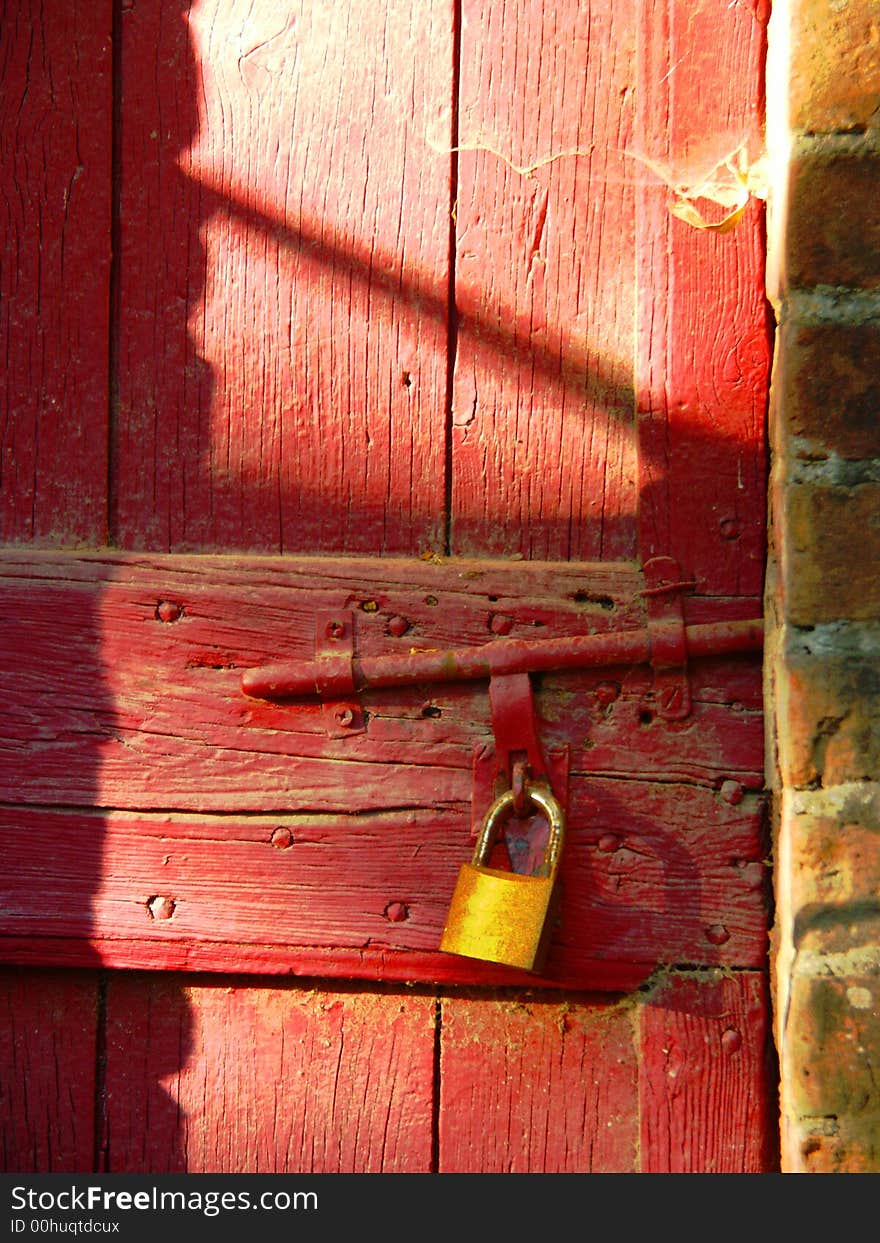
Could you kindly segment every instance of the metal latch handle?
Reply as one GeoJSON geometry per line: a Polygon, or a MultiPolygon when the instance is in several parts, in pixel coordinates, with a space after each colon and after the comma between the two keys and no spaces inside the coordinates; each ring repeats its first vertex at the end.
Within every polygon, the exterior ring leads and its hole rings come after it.
{"type": "MultiPolygon", "coordinates": [[[[655,649],[663,646],[667,622],[654,622],[650,628],[535,640],[499,639],[479,646],[351,658],[352,685],[357,692],[367,688],[488,679],[501,674],[543,672],[592,667],[651,663],[655,649]]],[[[319,660],[282,662],[244,671],[241,682],[243,692],[251,697],[271,700],[317,696],[325,694],[325,667],[319,660]]],[[[683,628],[687,657],[698,657],[762,650],[764,635],[763,618],[687,625],[683,628]]],[[[680,627],[669,622],[670,638],[680,637],[680,627]]]]}

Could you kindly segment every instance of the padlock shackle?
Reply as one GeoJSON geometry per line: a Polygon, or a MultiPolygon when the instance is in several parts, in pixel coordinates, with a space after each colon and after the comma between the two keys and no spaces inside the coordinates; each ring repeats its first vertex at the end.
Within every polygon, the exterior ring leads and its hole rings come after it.
{"type": "MultiPolygon", "coordinates": [[[[543,812],[549,823],[549,832],[544,861],[536,875],[552,875],[558,865],[564,839],[564,812],[549,788],[526,782],[524,796],[543,812]]],[[[510,789],[503,792],[493,803],[486,814],[473,856],[473,866],[487,867],[490,853],[496,840],[500,825],[513,810],[517,795],[510,789]]]]}

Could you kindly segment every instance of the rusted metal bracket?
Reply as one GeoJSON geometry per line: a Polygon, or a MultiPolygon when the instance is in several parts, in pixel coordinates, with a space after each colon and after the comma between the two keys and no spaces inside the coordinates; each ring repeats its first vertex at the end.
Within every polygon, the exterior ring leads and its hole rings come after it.
{"type": "Polygon", "coordinates": [[[315,622],[314,693],[321,698],[324,723],[330,736],[339,737],[363,731],[365,727],[363,710],[357,699],[354,672],[354,614],[347,610],[339,610],[329,613],[316,615],[315,622]]]}
{"type": "Polygon", "coordinates": [[[688,649],[681,592],[695,589],[695,581],[682,581],[682,570],[672,557],[660,556],[648,560],[643,568],[646,585],[642,593],[646,602],[650,656],[654,679],[654,694],[658,715],[664,719],[679,720],[689,716],[691,709],[690,686],[687,667],[688,649]]]}

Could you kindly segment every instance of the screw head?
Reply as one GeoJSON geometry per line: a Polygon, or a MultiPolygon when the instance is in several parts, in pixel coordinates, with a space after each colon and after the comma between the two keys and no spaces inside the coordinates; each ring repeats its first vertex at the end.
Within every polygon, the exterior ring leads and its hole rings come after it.
{"type": "Polygon", "coordinates": [[[507,615],[497,613],[490,615],[489,627],[492,633],[501,636],[509,634],[514,626],[514,619],[507,615]]]}
{"type": "Polygon", "coordinates": [[[606,681],[598,684],[595,690],[596,697],[602,707],[607,707],[619,697],[620,693],[620,687],[617,683],[606,681]]]}
{"type": "Polygon", "coordinates": [[[278,826],[273,831],[270,840],[272,845],[279,849],[285,849],[290,847],[293,842],[293,836],[289,828],[282,826],[278,826]]]}
{"type": "Polygon", "coordinates": [[[669,714],[678,713],[682,711],[684,704],[683,689],[678,686],[666,686],[661,689],[659,701],[662,712],[669,714]]]}
{"type": "Polygon", "coordinates": [[[409,630],[410,626],[408,620],[404,617],[397,615],[390,618],[387,624],[387,629],[390,634],[396,637],[401,637],[409,630]]]}
{"type": "Polygon", "coordinates": [[[398,901],[392,901],[387,904],[384,913],[385,918],[390,922],[402,922],[408,919],[409,915],[409,910],[405,903],[398,901]]]}
{"type": "Polygon", "coordinates": [[[730,933],[724,925],[720,924],[714,924],[705,929],[705,935],[707,940],[714,945],[721,945],[727,942],[730,937],[730,933]]]}
{"type": "Polygon", "coordinates": [[[742,801],[744,794],[743,788],[741,784],[731,779],[723,782],[720,789],[721,798],[728,803],[732,805],[737,805],[742,801]]]}
{"type": "Polygon", "coordinates": [[[337,620],[330,620],[325,627],[325,633],[328,638],[337,640],[343,638],[346,632],[346,627],[344,622],[337,620]]]}
{"type": "Polygon", "coordinates": [[[723,1052],[729,1055],[737,1052],[742,1047],[742,1037],[740,1032],[733,1028],[728,1028],[722,1033],[721,1042],[723,1052]]]}
{"type": "Polygon", "coordinates": [[[171,918],[174,913],[176,906],[174,899],[164,896],[154,896],[149,899],[146,905],[151,918],[155,920],[167,920],[171,918]]]}
{"type": "Polygon", "coordinates": [[[183,610],[179,604],[170,600],[163,600],[159,602],[156,611],[156,615],[158,619],[165,623],[171,623],[177,620],[181,617],[183,610]]]}
{"type": "Polygon", "coordinates": [[[354,724],[355,716],[353,710],[349,708],[342,708],[336,711],[335,716],[338,723],[345,728],[350,727],[354,724]]]}

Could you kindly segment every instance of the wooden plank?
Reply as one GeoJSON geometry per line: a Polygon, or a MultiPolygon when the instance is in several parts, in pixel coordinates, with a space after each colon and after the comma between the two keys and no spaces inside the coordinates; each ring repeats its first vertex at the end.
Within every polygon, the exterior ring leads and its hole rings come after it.
{"type": "Polygon", "coordinates": [[[210,0],[183,6],[130,5],[121,11],[122,73],[119,427],[114,456],[114,531],[120,546],[179,549],[414,553],[436,545],[442,528],[450,190],[450,163],[424,137],[449,115],[453,73],[453,5],[366,0],[344,5],[254,5],[247,0],[210,0]]]}
{"type": "MultiPolygon", "coordinates": [[[[473,963],[428,951],[389,952],[381,947],[352,950],[239,943],[232,949],[228,943],[175,940],[125,940],[94,942],[73,938],[8,938],[1,940],[3,961],[18,965],[51,965],[77,967],[106,954],[107,965],[124,970],[174,971],[228,973],[230,969],[247,976],[268,975],[287,978],[379,982],[384,983],[473,985],[478,976],[473,963]]],[[[574,988],[605,992],[625,992],[642,986],[651,974],[652,964],[593,959],[576,978],[552,980],[489,964],[480,967],[478,984],[487,987],[509,986],[541,990],[574,988]]]]}
{"type": "Polygon", "coordinates": [[[633,1035],[635,1007],[627,1003],[569,998],[548,1004],[525,995],[516,998],[485,996],[445,998],[442,1006],[439,1165],[440,1173],[628,1173],[637,1170],[639,1135],[637,1102],[639,1069],[633,1035]]]}
{"type": "Polygon", "coordinates": [[[107,405],[109,314],[111,125],[111,2],[46,6],[27,0],[14,0],[3,7],[3,36],[0,63],[0,232],[5,240],[0,279],[0,540],[31,540],[46,544],[104,540],[106,531],[107,405]]]}
{"type": "MultiPolygon", "coordinates": [[[[0,230],[5,240],[0,279],[0,540],[30,541],[44,545],[105,541],[106,525],[112,116],[111,48],[112,6],[109,0],[86,5],[44,5],[16,0],[3,6],[0,87],[0,230]]],[[[0,1160],[7,1173],[74,1173],[90,1169],[93,1163],[98,986],[95,972],[0,972],[0,1160]]],[[[95,964],[95,954],[84,953],[79,962],[95,964]]]]}
{"type": "Polygon", "coordinates": [[[468,996],[443,999],[441,1038],[440,1169],[445,1172],[527,1172],[762,1173],[778,1170],[773,1080],[769,1063],[767,985],[763,972],[727,974],[711,971],[661,974],[650,989],[621,1000],[572,997],[552,1002],[521,997],[468,996]]]}
{"type": "Polygon", "coordinates": [[[359,816],[288,815],[196,818],[179,814],[99,814],[9,807],[0,809],[0,839],[8,868],[1,883],[0,954],[18,959],[22,941],[32,957],[38,940],[46,962],[66,961],[65,939],[78,939],[109,966],[193,965],[223,970],[344,973],[357,977],[533,984],[586,988],[612,986],[662,962],[712,962],[759,967],[766,957],[766,877],[763,804],[755,795],[731,805],[715,791],[687,786],[574,778],[563,866],[561,916],[542,978],[436,952],[459,868],[472,854],[469,805],[451,812],[413,808],[359,816]]]}
{"type": "MultiPolygon", "coordinates": [[[[511,638],[602,632],[646,625],[640,577],[631,566],[382,560],[140,557],[134,554],[36,555],[10,550],[0,555],[0,591],[7,623],[0,636],[7,702],[4,736],[0,743],[0,774],[8,802],[209,811],[362,812],[405,807],[456,808],[471,798],[473,751],[492,739],[486,683],[365,691],[366,729],[329,733],[320,705],[272,704],[242,694],[241,672],[275,660],[314,657],[316,614],[345,607],[355,614],[356,652],[364,655],[472,645],[496,638],[495,618],[504,617],[511,638]],[[389,629],[392,619],[406,620],[401,635],[389,629]]],[[[652,711],[650,668],[600,669],[536,678],[543,735],[548,747],[569,746],[576,773],[694,782],[715,789],[732,780],[749,789],[761,788],[763,761],[760,658],[748,655],[693,664],[694,714],[682,722],[664,722],[652,711]]],[[[700,620],[729,616],[727,601],[700,601],[700,620]]],[[[737,607],[760,612],[758,600],[737,607]]]]}
{"type": "Polygon", "coordinates": [[[457,175],[455,285],[457,324],[452,420],[452,551],[464,555],[483,553],[557,559],[631,558],[636,552],[636,456],[632,362],[634,196],[623,152],[629,146],[634,106],[635,3],[602,4],[525,2],[488,4],[463,0],[457,175]]]}
{"type": "Polygon", "coordinates": [[[78,1173],[92,1168],[94,1157],[94,1106],[98,985],[95,972],[45,972],[32,969],[26,972],[7,969],[0,971],[0,1158],[4,1174],[78,1173]]]}
{"type": "Polygon", "coordinates": [[[768,986],[765,971],[728,975],[712,972],[670,975],[647,999],[641,1010],[642,1071],[640,1085],[642,1170],[651,1173],[762,1173],[778,1171],[778,1112],[770,1042],[768,986]]]}
{"type": "Polygon", "coordinates": [[[430,1171],[435,1005],[434,998],[385,990],[366,993],[298,987],[243,987],[232,979],[209,986],[193,978],[113,976],[108,990],[107,1093],[104,1165],[110,1173],[422,1173],[430,1171]]]}
{"type": "MultiPolygon", "coordinates": [[[[639,25],[637,116],[631,156],[639,180],[637,244],[638,287],[636,369],[639,418],[641,556],[672,555],[697,580],[701,593],[754,594],[763,585],[766,473],[764,428],[771,346],[771,320],[764,290],[763,206],[753,198],[739,226],[727,233],[698,229],[670,214],[678,199],[664,178],[691,191],[705,181],[735,183],[725,160],[737,167],[741,148],[747,161],[756,161],[762,150],[766,0],[730,4],[725,0],[702,0],[688,5],[670,0],[645,5],[639,25]]],[[[703,196],[693,202],[709,221],[721,221],[727,209],[703,196]]]]}

